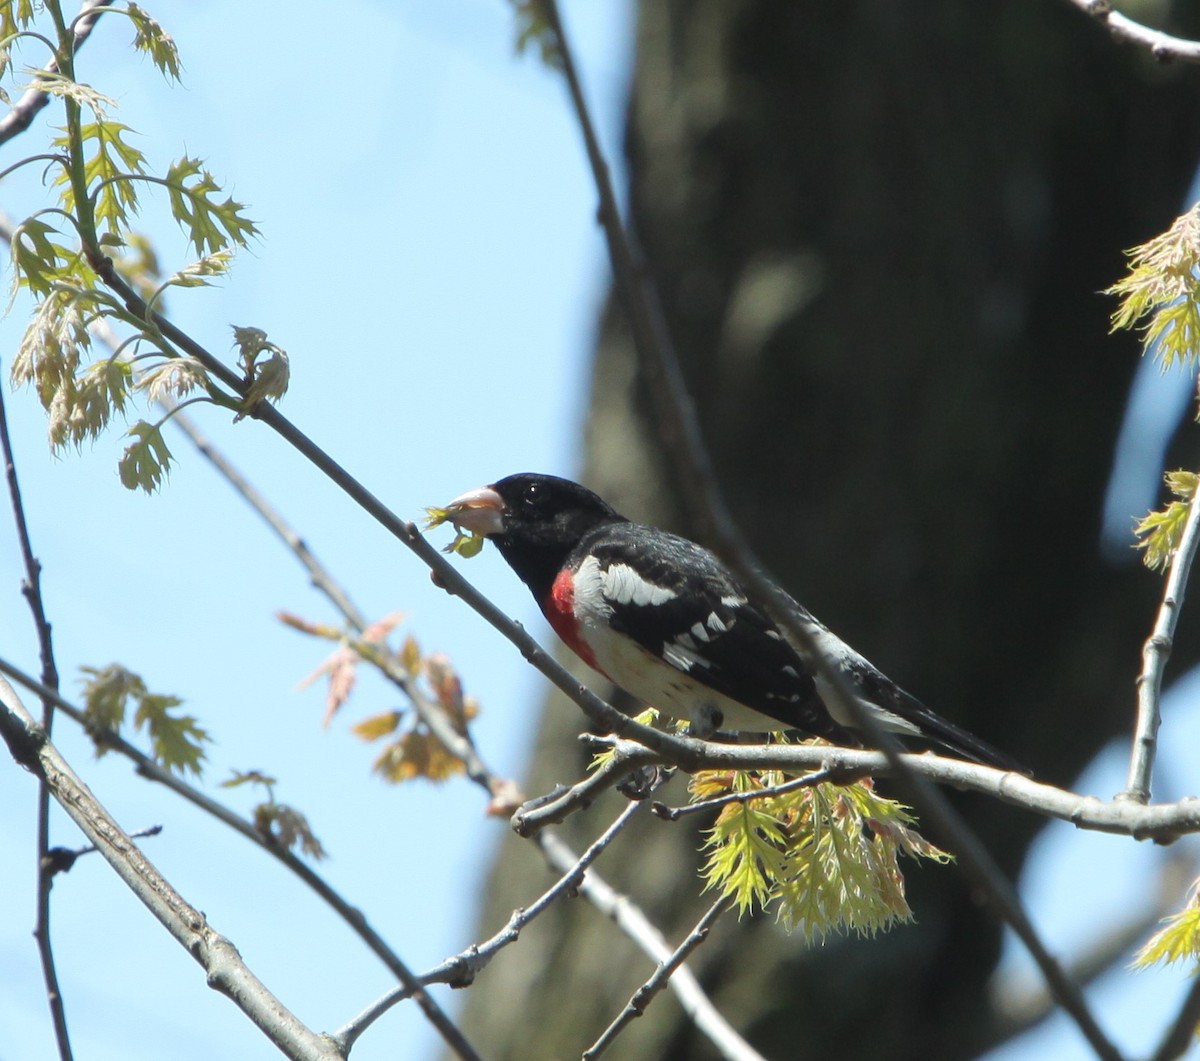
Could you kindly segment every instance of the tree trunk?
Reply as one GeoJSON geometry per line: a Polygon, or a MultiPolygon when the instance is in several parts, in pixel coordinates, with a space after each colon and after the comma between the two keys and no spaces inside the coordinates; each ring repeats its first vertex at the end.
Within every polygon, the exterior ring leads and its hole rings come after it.
{"type": "MultiPolygon", "coordinates": [[[[1096,294],[1122,274],[1122,250],[1164,228],[1179,211],[1194,167],[1200,78],[1117,45],[1080,13],[1054,0],[780,3],[775,0],[652,0],[642,5],[628,138],[635,226],[696,401],[723,489],[753,546],[782,584],[850,643],[935,709],[1032,764],[1040,778],[1066,785],[1111,735],[1129,730],[1140,646],[1152,620],[1159,582],[1138,567],[1106,568],[1097,549],[1101,500],[1137,347],[1133,337],[1107,335],[1111,300],[1096,294]]],[[[815,949],[781,933],[769,915],[723,922],[691,963],[722,1010],[767,1058],[970,1058],[987,1046],[994,1031],[986,988],[999,949],[999,925],[953,867],[908,870],[916,922],[874,940],[834,939],[815,949]]],[[[492,1061],[578,1057],[650,973],[652,964],[582,900],[569,901],[539,921],[470,990],[466,1028],[492,1061]]],[[[680,528],[676,479],[665,465],[619,309],[609,307],[598,347],[584,479],[629,516],[680,528]]],[[[697,827],[647,819],[600,860],[598,871],[632,897],[677,941],[713,898],[700,894],[697,827]]],[[[716,1056],[671,999],[659,999],[605,1057],[694,1059],[716,1056]]],[[[956,801],[1007,872],[1016,874],[1041,821],[979,796],[956,801]]],[[[557,698],[547,705],[529,791],[580,775],[579,711],[557,698]]],[[[551,878],[522,840],[505,844],[487,888],[483,923],[492,929],[551,878]]],[[[563,827],[580,848],[610,819],[621,798],[615,794],[563,827]]],[[[1195,645],[1183,642],[1174,663],[1194,659],[1195,645]]]]}

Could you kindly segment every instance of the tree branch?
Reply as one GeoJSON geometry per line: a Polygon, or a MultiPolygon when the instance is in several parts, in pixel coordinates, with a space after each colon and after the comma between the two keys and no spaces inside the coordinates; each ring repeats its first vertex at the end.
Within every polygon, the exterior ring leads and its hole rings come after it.
{"type": "Polygon", "coordinates": [[[0,678],[0,733],[14,758],[45,783],[59,803],[137,897],[205,971],[209,985],[232,1000],[274,1044],[290,1058],[317,1061],[341,1061],[330,1040],[310,1030],[283,1006],[245,965],[233,944],[209,926],[203,914],[186,902],[162,876],[78,778],[28,712],[8,682],[0,678]]]}
{"type": "MultiPolygon", "coordinates": [[[[374,929],[358,907],[352,905],[309,865],[286,848],[279,845],[248,821],[167,770],[116,733],[106,732],[93,735],[98,742],[128,758],[144,778],[162,785],[240,834],[283,864],[332,908],[402,984],[409,985],[411,993],[429,1021],[458,1056],[467,1059],[477,1059],[478,1055],[453,1022],[428,993],[423,990],[417,977],[374,929]]],[[[6,660],[0,658],[0,672],[42,696],[52,695],[56,707],[83,727],[88,727],[85,712],[56,692],[44,688],[6,660]]]]}
{"type": "MultiPolygon", "coordinates": [[[[503,928],[483,943],[473,945],[418,977],[421,984],[444,983],[456,988],[469,986],[503,948],[517,941],[521,931],[560,898],[579,889],[590,866],[642,808],[642,804],[630,803],[609,827],[563,873],[559,880],[529,906],[514,910],[503,928]]],[[[383,996],[336,1033],[334,1039],[347,1051],[370,1024],[395,1004],[408,996],[407,988],[401,987],[383,996]]]]}
{"type": "MultiPolygon", "coordinates": [[[[708,1038],[724,1057],[741,1058],[749,1061],[755,1054],[714,1005],[690,969],[685,965],[677,968],[669,981],[669,985],[683,1009],[698,1030],[708,1038]]],[[[599,910],[609,916],[640,949],[659,962],[669,961],[674,949],[637,905],[615,890],[597,875],[587,874],[581,883],[580,890],[599,910]]],[[[549,830],[538,835],[537,842],[552,865],[564,867],[570,864],[573,854],[555,832],[549,830]]]]}
{"type": "Polygon", "coordinates": [[[1145,26],[1116,11],[1111,0],[1066,0],[1073,6],[1090,16],[1106,28],[1114,39],[1147,49],[1154,58],[1161,60],[1178,60],[1191,63],[1200,63],[1200,42],[1180,38],[1145,26]]]}
{"type": "MultiPolygon", "coordinates": [[[[40,782],[36,810],[36,848],[37,884],[34,935],[37,945],[60,1061],[70,1061],[73,1056],[63,997],[56,969],[51,932],[51,897],[52,873],[46,868],[50,846],[50,794],[47,784],[40,782]]],[[[60,684],[55,660],[50,624],[46,616],[40,581],[41,565],[33,552],[12,450],[3,394],[0,390],[0,447],[5,467],[5,475],[25,571],[22,592],[31,610],[39,647],[42,683],[56,691],[60,684]]],[[[54,717],[54,701],[43,697],[41,726],[48,739],[52,732],[54,717]]]]}
{"type": "Polygon", "coordinates": [[[1200,489],[1191,499],[1180,540],[1170,565],[1164,587],[1163,597],[1152,632],[1143,649],[1143,669],[1137,680],[1137,713],[1126,788],[1119,797],[1143,804],[1148,803],[1151,793],[1151,779],[1161,718],[1161,691],[1165,667],[1170,655],[1191,568],[1200,539],[1200,489]]]}
{"type": "MultiPolygon", "coordinates": [[[[604,1053],[617,1037],[634,1019],[643,1015],[647,1006],[661,991],[690,954],[706,940],[713,924],[733,903],[728,897],[722,897],[709,908],[689,934],[668,958],[659,964],[653,975],[634,994],[623,1011],[582,1055],[582,1061],[593,1061],[604,1053]]],[[[764,1061],[760,1054],[739,1038],[736,1050],[722,1050],[722,1056],[731,1061],[764,1061]]]]}
{"type": "Polygon", "coordinates": [[[1152,1056],[1151,1061],[1173,1061],[1184,1054],[1193,1043],[1200,1020],[1200,978],[1193,977],[1193,982],[1175,1019],[1167,1031],[1159,1047],[1152,1056]]]}

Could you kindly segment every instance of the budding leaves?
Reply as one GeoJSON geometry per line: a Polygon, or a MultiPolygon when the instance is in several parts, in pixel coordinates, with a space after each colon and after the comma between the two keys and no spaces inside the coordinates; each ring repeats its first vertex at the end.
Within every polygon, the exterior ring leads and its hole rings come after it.
{"type": "Polygon", "coordinates": [[[1129,263],[1127,275],[1106,291],[1122,300],[1112,319],[1113,330],[1143,328],[1143,349],[1156,355],[1165,370],[1177,361],[1189,366],[1196,362],[1200,335],[1200,203],[1176,220],[1166,232],[1127,252],[1129,263]]]}
{"type": "MultiPolygon", "coordinates": [[[[160,326],[159,305],[163,290],[203,288],[228,271],[233,253],[259,233],[244,205],[225,192],[201,159],[189,153],[157,172],[139,145],[136,131],[113,116],[119,105],[112,96],[73,78],[74,27],[54,18],[57,9],[13,0],[0,4],[0,76],[8,63],[6,47],[19,33],[47,44],[55,61],[33,72],[32,85],[60,106],[63,119],[48,145],[25,161],[46,165],[47,182],[58,200],[17,225],[10,244],[14,271],[13,297],[28,290],[36,304],[11,371],[13,382],[32,385],[50,417],[49,438],[54,450],[96,439],[139,393],[150,401],[169,402],[184,398],[214,402],[245,416],[265,401],[277,402],[287,390],[290,370],[287,353],[260,333],[253,357],[243,359],[244,379],[225,389],[210,376],[205,355],[182,356],[188,344],[160,326]],[[200,259],[160,278],[156,256],[132,229],[141,206],[140,193],[149,186],[164,188],[169,210],[200,259]],[[88,364],[93,330],[99,328],[115,355],[108,361],[88,364]],[[124,282],[146,301],[144,307],[126,295],[124,282]]],[[[149,419],[133,423],[118,469],[122,484],[151,492],[163,483],[172,459],[160,426],[149,419]]],[[[123,14],[133,26],[133,48],[146,56],[167,80],[178,81],[181,71],[178,51],[168,31],[138,3],[114,5],[104,23],[123,14]]]]}
{"type": "MultiPolygon", "coordinates": [[[[364,661],[376,667],[411,699],[419,699],[425,712],[436,712],[454,733],[467,740],[469,722],[478,714],[478,702],[464,694],[461,680],[445,654],[423,655],[414,637],[408,636],[398,653],[388,647],[387,638],[402,617],[396,612],[370,625],[357,640],[337,628],[312,622],[287,613],[279,613],[280,620],[302,632],[339,643],[337,648],[300,686],[307,686],[321,677],[327,677],[325,724],[345,705],[357,684],[359,665],[364,661]]],[[[364,741],[383,744],[371,768],[386,780],[397,783],[418,778],[439,782],[465,772],[465,763],[444,742],[415,707],[392,708],[366,717],[351,728],[364,741]]]]}
{"type": "Polygon", "coordinates": [[[1133,967],[1145,968],[1155,964],[1173,964],[1181,961],[1200,962],[1200,881],[1193,885],[1184,909],[1163,920],[1163,927],[1148,940],[1133,958],[1133,967]]]}
{"type": "Polygon", "coordinates": [[[154,492],[161,484],[169,469],[172,456],[162,435],[161,426],[150,424],[143,420],[134,424],[127,434],[136,440],[126,447],[118,466],[121,482],[128,489],[141,489],[148,493],[154,492]]]}
{"type": "Polygon", "coordinates": [[[154,64],[167,79],[179,82],[181,75],[181,65],[177,48],[172,38],[161,25],[136,4],[130,3],[127,9],[127,14],[136,27],[133,46],[151,59],[154,64]]]}
{"type": "MultiPolygon", "coordinates": [[[[486,538],[455,524],[456,537],[441,551],[448,553],[456,553],[467,559],[477,556],[484,545],[486,538]]],[[[448,509],[430,506],[425,508],[426,515],[425,530],[433,529],[448,521],[453,522],[454,516],[448,509]]]]}
{"type": "Polygon", "coordinates": [[[258,235],[258,229],[252,221],[244,216],[245,205],[228,197],[221,201],[216,198],[221,192],[221,187],[198,159],[185,156],[170,166],[166,180],[173,215],[184,229],[197,253],[202,256],[224,249],[232,243],[244,247],[252,236],[258,235]]]}
{"type": "Polygon", "coordinates": [[[249,785],[265,788],[266,799],[255,805],[252,811],[252,819],[256,830],[268,843],[290,850],[298,850],[316,861],[325,857],[324,848],[310,826],[307,817],[295,807],[276,801],[274,791],[277,780],[256,770],[246,771],[234,771],[232,776],[222,783],[222,787],[231,789],[249,785]]]}
{"type": "Polygon", "coordinates": [[[172,772],[199,775],[209,737],[193,716],[174,713],[184,702],[175,696],[151,693],[141,677],[118,664],[111,664],[102,668],[83,667],[82,672],[88,676],[83,687],[86,722],[96,741],[97,757],[105,752],[104,735],[110,733],[119,734],[132,708],[134,729],[146,731],[151,743],[151,756],[161,765],[172,772]]]}
{"type": "Polygon", "coordinates": [[[769,791],[788,779],[779,771],[711,771],[695,774],[690,785],[694,800],[708,800],[734,793],[763,795],[723,806],[706,840],[704,874],[707,884],[735,903],[741,912],[774,904],[777,917],[786,929],[814,942],[831,933],[850,932],[869,937],[911,917],[898,860],[900,854],[943,862],[951,858],[914,832],[912,814],[901,804],[878,795],[869,779],[849,785],[822,783],[781,793],[769,791]]]}

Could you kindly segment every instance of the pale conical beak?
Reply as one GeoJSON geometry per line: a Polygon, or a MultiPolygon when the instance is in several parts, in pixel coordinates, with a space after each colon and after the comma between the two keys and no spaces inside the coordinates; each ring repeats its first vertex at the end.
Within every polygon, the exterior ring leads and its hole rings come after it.
{"type": "Polygon", "coordinates": [[[491,487],[482,487],[464,493],[445,506],[449,521],[459,527],[481,536],[504,533],[505,528],[503,515],[504,509],[504,501],[496,490],[491,487]]]}

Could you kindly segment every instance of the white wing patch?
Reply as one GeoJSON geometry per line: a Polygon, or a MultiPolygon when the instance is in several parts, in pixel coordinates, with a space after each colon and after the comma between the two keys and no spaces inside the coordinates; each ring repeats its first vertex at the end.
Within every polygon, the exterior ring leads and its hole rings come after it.
{"type": "MultiPolygon", "coordinates": [[[[649,606],[660,605],[674,599],[677,595],[674,591],[646,580],[633,568],[625,564],[614,563],[603,574],[603,595],[614,604],[631,604],[637,606],[649,606]]],[[[592,558],[584,561],[585,566],[592,558]]]]}
{"type": "Polygon", "coordinates": [[[684,633],[672,641],[663,645],[663,657],[668,663],[685,672],[691,671],[695,667],[707,667],[711,665],[709,661],[700,654],[696,642],[688,633],[684,633]]]}

